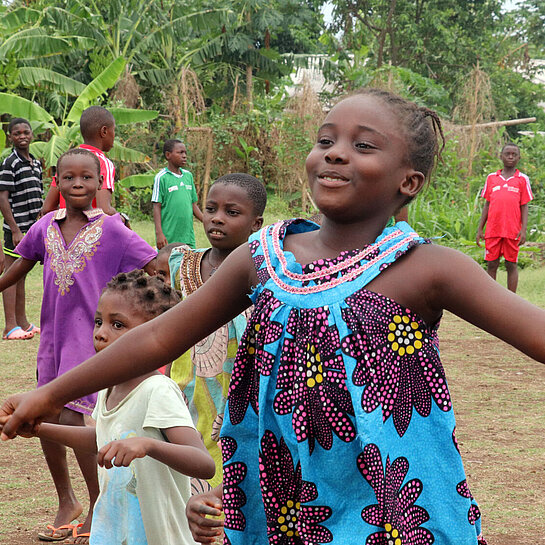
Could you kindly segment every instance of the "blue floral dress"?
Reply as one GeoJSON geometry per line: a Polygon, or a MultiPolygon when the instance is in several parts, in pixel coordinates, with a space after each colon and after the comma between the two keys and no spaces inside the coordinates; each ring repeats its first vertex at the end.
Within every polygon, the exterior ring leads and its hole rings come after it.
{"type": "Polygon", "coordinates": [[[340,545],[475,545],[485,542],[480,535],[480,513],[468,487],[455,436],[455,422],[449,392],[438,349],[437,324],[429,327],[417,314],[386,297],[365,289],[369,282],[413,247],[426,242],[404,222],[385,229],[374,244],[302,267],[283,246],[286,234],[315,230],[319,227],[301,219],[271,225],[251,237],[249,243],[260,284],[251,295],[255,308],[239,347],[232,375],[221,441],[224,463],[224,501],[226,544],[315,545],[325,543],[340,545]]]}

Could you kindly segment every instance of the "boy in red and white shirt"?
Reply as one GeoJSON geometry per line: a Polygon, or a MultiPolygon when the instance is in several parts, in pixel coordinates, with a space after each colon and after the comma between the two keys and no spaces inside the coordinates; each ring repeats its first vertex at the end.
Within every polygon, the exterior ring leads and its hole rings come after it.
{"type": "Polygon", "coordinates": [[[500,155],[504,168],[488,175],[484,188],[481,195],[486,200],[480,220],[476,238],[477,245],[480,246],[480,239],[485,238],[485,259],[487,263],[487,272],[495,280],[501,255],[504,256],[507,273],[507,286],[509,290],[516,292],[518,281],[518,270],[517,266],[519,246],[525,243],[528,217],[528,202],[533,199],[529,178],[519,171],[516,167],[520,159],[520,150],[516,144],[508,143],[503,148],[500,155]],[[486,232],[483,237],[483,230],[486,223],[486,232]]]}

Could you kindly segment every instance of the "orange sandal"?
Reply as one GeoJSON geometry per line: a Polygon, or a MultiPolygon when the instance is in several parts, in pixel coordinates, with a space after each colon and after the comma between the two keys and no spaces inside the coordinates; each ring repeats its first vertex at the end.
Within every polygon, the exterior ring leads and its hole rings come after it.
{"type": "Polygon", "coordinates": [[[62,541],[69,537],[71,532],[73,533],[75,531],[76,525],[72,524],[67,524],[55,527],[49,523],[46,527],[51,533],[42,532],[38,533],[38,538],[42,541],[53,542],[62,541]],[[54,535],[56,534],[63,534],[61,535],[54,535]]]}
{"type": "Polygon", "coordinates": [[[72,536],[64,540],[63,543],[66,544],[72,545],[76,544],[76,539],[82,537],[87,538],[86,542],[88,545],[90,536],[90,532],[79,533],[78,534],[77,529],[84,525],[81,523],[79,524],[74,526],[72,530],[72,536]]]}

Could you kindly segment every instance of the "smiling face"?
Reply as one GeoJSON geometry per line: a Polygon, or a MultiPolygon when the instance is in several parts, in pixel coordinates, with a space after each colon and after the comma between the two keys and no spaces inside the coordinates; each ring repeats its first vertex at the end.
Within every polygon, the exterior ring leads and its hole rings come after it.
{"type": "Polygon", "coordinates": [[[99,352],[108,346],[129,330],[134,328],[149,320],[143,313],[139,313],[129,299],[121,294],[113,291],[106,290],[100,297],[95,315],[93,338],[95,351],[99,352]]]}
{"type": "Polygon", "coordinates": [[[247,241],[248,237],[262,226],[263,218],[255,213],[254,204],[244,189],[234,184],[215,183],[210,189],[203,213],[203,225],[207,236],[212,246],[222,250],[233,250],[247,241]]]}
{"type": "Polygon", "coordinates": [[[26,123],[18,123],[12,127],[9,137],[12,142],[14,147],[18,150],[24,151],[28,151],[31,142],[33,138],[33,133],[31,127],[26,123]]]}
{"type": "Polygon", "coordinates": [[[171,165],[177,169],[185,167],[187,164],[187,151],[186,146],[182,143],[175,143],[171,152],[167,151],[165,154],[166,159],[171,165]]]}
{"type": "Polygon", "coordinates": [[[66,202],[67,208],[86,210],[92,208],[92,202],[102,182],[102,178],[97,167],[97,162],[94,157],[81,154],[73,154],[62,157],[62,162],[59,162],[57,172],[57,184],[60,192],[66,202]]]}
{"type": "Polygon", "coordinates": [[[368,219],[372,217],[384,218],[384,223],[408,198],[416,195],[424,182],[424,176],[407,164],[407,147],[397,119],[390,109],[378,98],[367,95],[355,95],[338,103],[330,112],[318,132],[317,141],[306,160],[307,175],[314,199],[321,212],[327,217],[339,223],[346,223],[368,219]]]}

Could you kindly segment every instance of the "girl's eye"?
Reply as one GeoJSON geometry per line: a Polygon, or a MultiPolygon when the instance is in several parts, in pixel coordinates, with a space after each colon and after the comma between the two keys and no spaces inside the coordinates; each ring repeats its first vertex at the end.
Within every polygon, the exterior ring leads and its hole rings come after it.
{"type": "Polygon", "coordinates": [[[374,146],[371,145],[365,142],[360,142],[355,144],[355,147],[359,149],[374,149],[374,146]]]}
{"type": "Polygon", "coordinates": [[[229,210],[228,213],[229,215],[234,216],[238,215],[239,213],[238,211],[234,210],[229,210]]]}
{"type": "Polygon", "coordinates": [[[122,322],[118,321],[114,321],[113,324],[114,329],[121,329],[125,326],[124,325],[122,322]]]}
{"type": "Polygon", "coordinates": [[[216,210],[213,207],[207,206],[206,205],[205,209],[207,213],[212,213],[216,210]]]}
{"type": "Polygon", "coordinates": [[[318,144],[325,146],[332,144],[333,142],[330,138],[324,137],[322,137],[318,139],[318,144]]]}
{"type": "Polygon", "coordinates": [[[94,323],[95,323],[95,327],[100,327],[102,324],[102,320],[98,318],[95,318],[94,323]]]}

